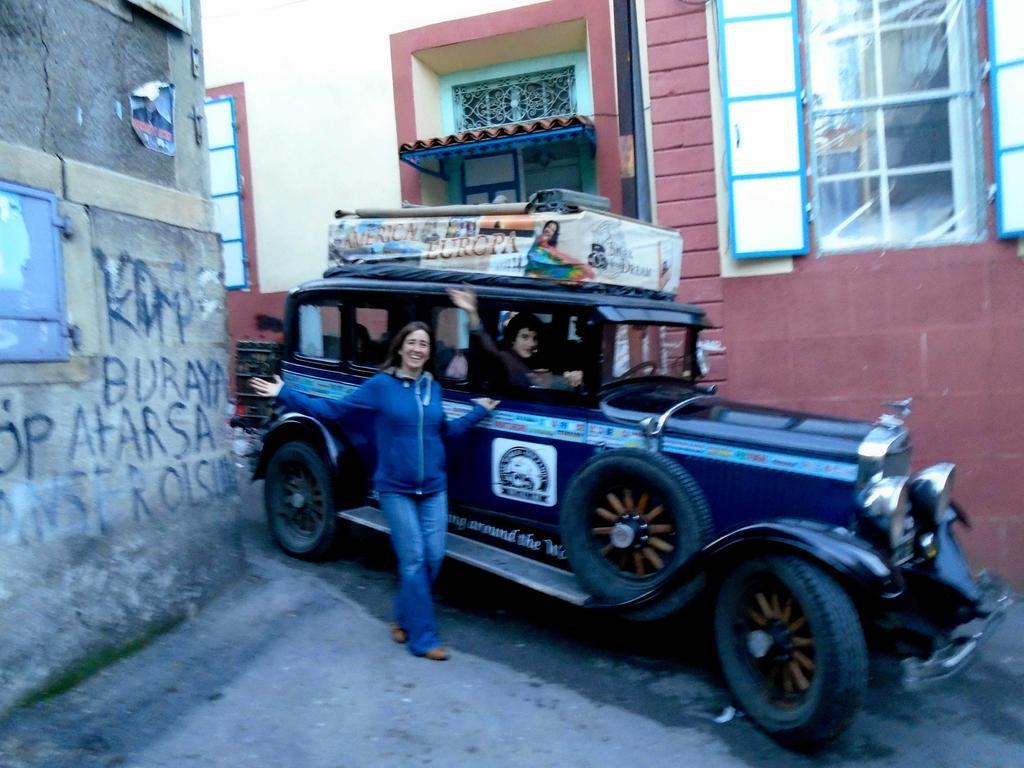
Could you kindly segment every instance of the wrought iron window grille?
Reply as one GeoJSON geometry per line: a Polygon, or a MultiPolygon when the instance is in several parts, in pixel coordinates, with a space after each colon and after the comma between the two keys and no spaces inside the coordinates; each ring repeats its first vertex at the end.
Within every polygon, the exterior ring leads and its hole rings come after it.
{"type": "Polygon", "coordinates": [[[452,92],[455,130],[459,132],[508,124],[576,114],[575,69],[570,66],[453,86],[452,92]]]}

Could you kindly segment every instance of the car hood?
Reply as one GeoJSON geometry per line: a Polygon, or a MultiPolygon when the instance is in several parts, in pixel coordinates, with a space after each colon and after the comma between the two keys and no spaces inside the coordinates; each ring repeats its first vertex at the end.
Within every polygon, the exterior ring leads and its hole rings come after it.
{"type": "Polygon", "coordinates": [[[694,388],[678,382],[638,383],[608,390],[602,398],[601,409],[605,416],[615,421],[638,424],[647,417],[657,417],[682,400],[693,398],[693,402],[681,409],[665,426],[666,434],[791,453],[810,454],[854,462],[858,461],[858,449],[874,425],[869,422],[856,421],[794,411],[758,406],[701,394],[694,388]]]}

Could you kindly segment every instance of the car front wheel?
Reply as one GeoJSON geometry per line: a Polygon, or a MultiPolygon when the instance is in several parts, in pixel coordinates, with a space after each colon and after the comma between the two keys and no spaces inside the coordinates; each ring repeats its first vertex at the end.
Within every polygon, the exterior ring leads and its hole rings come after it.
{"type": "MultiPolygon", "coordinates": [[[[563,500],[560,520],[562,539],[573,571],[587,592],[611,603],[621,603],[670,584],[674,574],[705,546],[711,537],[710,511],[698,485],[680,464],[663,455],[634,448],[622,448],[599,453],[579,470],[563,500]]],[[[699,577],[674,587],[657,602],[627,614],[631,618],[642,620],[658,619],[673,613],[698,593],[703,583],[699,577]]]]}
{"type": "Polygon", "coordinates": [[[827,574],[796,556],[769,556],[742,563],[723,580],[715,608],[715,637],[723,673],[740,705],[757,724],[783,744],[809,749],[834,739],[846,729],[861,704],[867,684],[867,654],[864,636],[857,612],[845,591],[827,574]]]}

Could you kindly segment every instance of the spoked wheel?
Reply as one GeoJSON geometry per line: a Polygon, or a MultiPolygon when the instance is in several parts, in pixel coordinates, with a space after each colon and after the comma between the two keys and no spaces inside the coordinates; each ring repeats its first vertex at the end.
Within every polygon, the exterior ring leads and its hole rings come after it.
{"type": "Polygon", "coordinates": [[[814,746],[835,738],[849,725],[863,697],[867,680],[867,653],[861,624],[849,597],[833,579],[819,569],[795,557],[768,557],[741,564],[723,583],[715,609],[716,642],[724,674],[740,704],[761,727],[785,743],[799,747],[814,746]]]}
{"type": "Polygon", "coordinates": [[[337,530],[337,518],[328,474],[318,454],[305,443],[291,442],[283,445],[275,453],[268,465],[265,488],[265,500],[269,526],[276,543],[289,554],[308,559],[317,559],[326,555],[331,549],[337,530]]]}
{"type": "Polygon", "coordinates": [[[592,511],[591,521],[593,525],[591,532],[602,556],[625,577],[640,578],[655,576],[666,567],[676,549],[677,526],[666,510],[665,502],[659,497],[657,490],[637,482],[633,487],[626,486],[610,488],[604,497],[592,511]]]}
{"type": "MultiPolygon", "coordinates": [[[[710,515],[699,487],[678,463],[663,455],[638,449],[626,448],[602,452],[586,463],[573,480],[561,507],[561,534],[573,571],[585,590],[607,602],[620,603],[656,589],[710,540],[710,515]]],[[[673,613],[700,589],[700,582],[680,585],[649,606],[630,614],[635,619],[654,619],[673,613]]]]}
{"type": "Polygon", "coordinates": [[[745,643],[748,651],[748,659],[756,673],[760,676],[765,695],[776,704],[783,707],[797,707],[809,690],[815,673],[815,641],[811,635],[806,616],[783,583],[772,576],[766,575],[761,579],[749,585],[742,599],[745,606],[745,616],[741,616],[734,626],[736,643],[745,643]]]}

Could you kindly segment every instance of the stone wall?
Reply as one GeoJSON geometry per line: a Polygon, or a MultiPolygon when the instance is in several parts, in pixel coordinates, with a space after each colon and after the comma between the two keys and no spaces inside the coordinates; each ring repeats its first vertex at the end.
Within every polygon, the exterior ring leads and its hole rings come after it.
{"type": "Polygon", "coordinates": [[[61,243],[71,354],[69,362],[21,363],[0,361],[0,713],[27,694],[48,684],[84,659],[126,643],[191,612],[240,569],[236,521],[239,476],[226,437],[228,347],[219,240],[212,230],[205,143],[187,114],[203,109],[202,69],[194,74],[192,46],[200,46],[198,1],[194,3],[190,35],[120,0],[4,0],[0,23],[0,180],[51,192],[71,225],[61,243]],[[176,157],[168,157],[144,148],[131,129],[128,93],[151,79],[175,84],[176,157]]]}

